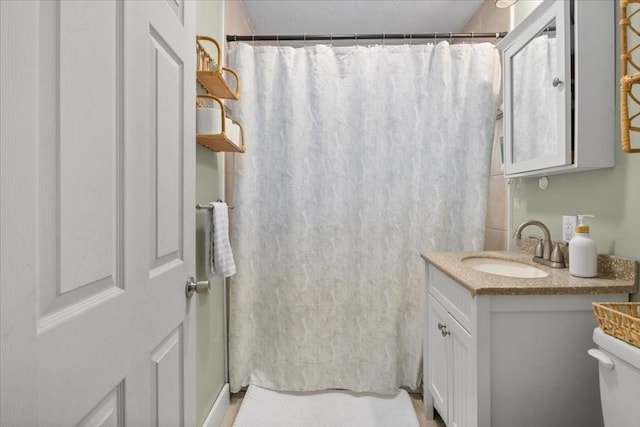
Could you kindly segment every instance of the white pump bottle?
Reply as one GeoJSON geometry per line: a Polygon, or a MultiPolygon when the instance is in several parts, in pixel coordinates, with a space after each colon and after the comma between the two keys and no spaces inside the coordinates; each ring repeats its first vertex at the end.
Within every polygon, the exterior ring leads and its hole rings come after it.
{"type": "Polygon", "coordinates": [[[589,226],[584,224],[584,217],[593,217],[593,215],[578,215],[578,224],[575,229],[575,235],[569,242],[569,271],[571,275],[585,278],[597,276],[597,251],[595,243],[589,234],[589,226]]]}

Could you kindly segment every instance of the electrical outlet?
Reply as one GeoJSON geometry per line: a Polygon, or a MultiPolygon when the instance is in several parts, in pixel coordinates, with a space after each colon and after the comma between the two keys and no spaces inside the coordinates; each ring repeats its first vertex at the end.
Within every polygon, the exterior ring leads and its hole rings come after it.
{"type": "Polygon", "coordinates": [[[566,242],[570,241],[573,236],[575,232],[575,228],[577,224],[577,216],[571,215],[563,215],[562,220],[562,240],[566,242]]]}

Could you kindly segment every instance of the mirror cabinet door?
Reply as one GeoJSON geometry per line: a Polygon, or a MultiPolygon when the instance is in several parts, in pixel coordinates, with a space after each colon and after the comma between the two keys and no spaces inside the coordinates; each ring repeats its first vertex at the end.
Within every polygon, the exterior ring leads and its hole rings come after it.
{"type": "Polygon", "coordinates": [[[571,82],[569,25],[565,24],[570,2],[560,1],[527,29],[527,35],[505,50],[505,63],[508,79],[505,86],[505,127],[507,138],[505,165],[506,174],[511,174],[565,165],[571,163],[571,82]]]}

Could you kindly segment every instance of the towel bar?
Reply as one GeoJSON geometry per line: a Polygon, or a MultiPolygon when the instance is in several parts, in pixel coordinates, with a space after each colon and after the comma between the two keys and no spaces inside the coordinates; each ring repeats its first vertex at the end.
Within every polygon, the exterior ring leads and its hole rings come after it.
{"type": "MultiPolygon", "coordinates": [[[[197,211],[198,210],[212,209],[212,206],[208,205],[197,204],[196,207],[197,211]]],[[[229,210],[230,209],[234,209],[234,206],[232,205],[228,205],[229,210]]],[[[221,200],[217,200],[217,202],[222,202],[221,200]]]]}

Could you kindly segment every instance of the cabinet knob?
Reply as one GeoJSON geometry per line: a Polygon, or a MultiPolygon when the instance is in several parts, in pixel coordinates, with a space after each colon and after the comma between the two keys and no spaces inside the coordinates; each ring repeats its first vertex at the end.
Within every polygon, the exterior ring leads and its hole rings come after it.
{"type": "Polygon", "coordinates": [[[552,82],[552,86],[554,87],[558,87],[559,85],[563,83],[558,77],[555,77],[552,82]]]}
{"type": "Polygon", "coordinates": [[[443,323],[439,322],[438,322],[437,326],[439,330],[440,330],[443,337],[445,337],[451,334],[451,332],[447,330],[447,325],[443,323]]]}

